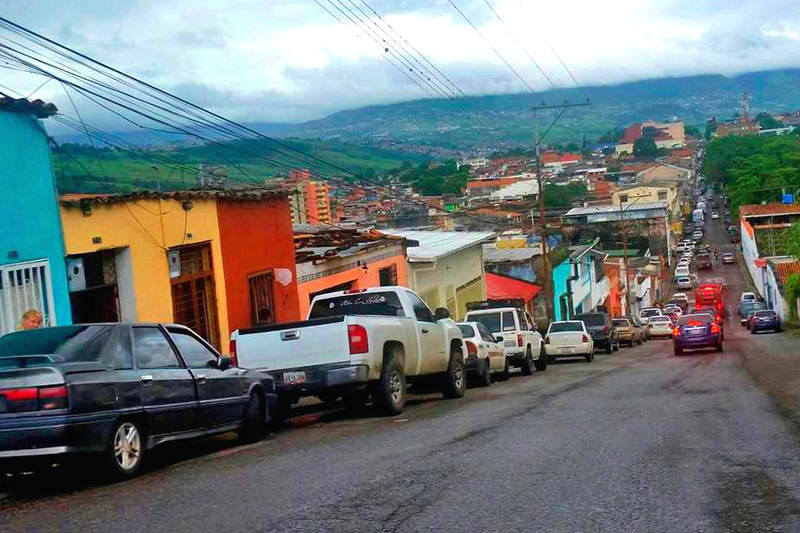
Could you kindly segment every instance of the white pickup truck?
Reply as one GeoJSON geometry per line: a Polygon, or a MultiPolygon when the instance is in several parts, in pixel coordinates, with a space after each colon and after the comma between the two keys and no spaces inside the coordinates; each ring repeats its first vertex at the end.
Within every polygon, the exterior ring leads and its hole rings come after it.
{"type": "Polygon", "coordinates": [[[444,307],[433,313],[419,296],[404,287],[379,287],[374,288],[334,292],[314,297],[306,321],[256,327],[233,331],[231,339],[231,350],[239,367],[265,371],[274,377],[278,396],[277,417],[285,417],[291,406],[303,396],[317,395],[324,400],[332,400],[342,396],[350,404],[364,404],[370,396],[374,404],[385,414],[399,414],[404,408],[407,381],[429,378],[437,383],[446,398],[463,397],[466,383],[463,342],[461,332],[444,307]]]}

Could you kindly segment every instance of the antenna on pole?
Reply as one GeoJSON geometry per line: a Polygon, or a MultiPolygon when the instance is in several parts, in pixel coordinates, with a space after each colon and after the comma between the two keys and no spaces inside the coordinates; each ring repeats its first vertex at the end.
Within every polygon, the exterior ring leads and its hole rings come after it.
{"type": "Polygon", "coordinates": [[[743,115],[743,121],[746,125],[750,122],[749,117],[749,93],[746,88],[743,93],[742,99],[743,115]]]}

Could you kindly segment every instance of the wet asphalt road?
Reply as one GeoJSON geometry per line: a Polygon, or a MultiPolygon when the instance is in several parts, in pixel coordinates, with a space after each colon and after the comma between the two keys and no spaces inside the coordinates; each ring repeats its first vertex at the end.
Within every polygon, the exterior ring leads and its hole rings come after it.
{"type": "MultiPolygon", "coordinates": [[[[510,381],[468,391],[464,400],[446,400],[435,394],[413,396],[403,416],[378,418],[369,411],[352,416],[340,408],[322,412],[312,409],[294,418],[291,425],[255,445],[237,446],[228,436],[170,447],[155,454],[153,465],[139,478],[123,483],[105,484],[83,470],[63,470],[1,482],[0,489],[0,530],[163,531],[377,531],[525,530],[574,531],[800,531],[800,432],[780,415],[773,402],[748,375],[742,363],[745,356],[800,349],[800,341],[785,334],[751,335],[732,319],[727,323],[724,353],[702,352],[675,358],[670,340],[657,340],[610,355],[599,354],[593,362],[560,362],[530,377],[514,375],[510,381]]],[[[715,265],[714,274],[727,277],[732,310],[742,282],[738,266],[715,265]]],[[[712,223],[711,239],[721,241],[724,233],[717,220],[712,223]]]]}

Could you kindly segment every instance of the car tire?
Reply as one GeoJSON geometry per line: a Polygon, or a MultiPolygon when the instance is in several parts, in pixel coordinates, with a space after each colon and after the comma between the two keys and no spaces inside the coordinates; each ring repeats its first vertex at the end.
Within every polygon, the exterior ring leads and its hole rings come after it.
{"type": "Polygon", "coordinates": [[[683,349],[677,346],[675,346],[674,349],[674,355],[679,356],[683,354],[683,349]]]}
{"type": "Polygon", "coordinates": [[[520,367],[522,375],[529,376],[533,374],[534,368],[539,369],[537,364],[535,367],[530,347],[527,347],[525,356],[520,367]]]}
{"type": "Polygon", "coordinates": [[[606,353],[608,354],[612,354],[613,352],[613,343],[609,340],[607,344],[606,353]]]}
{"type": "Polygon", "coordinates": [[[450,399],[460,398],[464,395],[466,387],[466,372],[463,360],[463,355],[460,348],[452,348],[450,358],[447,370],[444,375],[442,390],[444,397],[450,399]]]}
{"type": "Polygon", "coordinates": [[[134,477],[140,470],[144,461],[146,449],[146,437],[139,422],[134,419],[121,419],[114,424],[110,432],[105,452],[105,457],[109,473],[114,477],[120,479],[126,479],[134,477]]]}
{"type": "Polygon", "coordinates": [[[717,352],[723,352],[723,344],[721,340],[715,347],[717,352]]]}
{"type": "Polygon", "coordinates": [[[238,433],[241,441],[250,443],[258,441],[263,435],[265,422],[265,403],[260,395],[256,391],[252,391],[242,417],[242,425],[238,433]]]}
{"type": "Polygon", "coordinates": [[[403,368],[394,354],[386,356],[379,380],[370,383],[370,394],[373,401],[381,413],[388,416],[400,414],[403,410],[406,396],[406,381],[403,368]]]}
{"type": "Polygon", "coordinates": [[[546,370],[548,363],[548,356],[545,349],[544,345],[540,345],[540,355],[538,359],[534,361],[534,366],[537,371],[542,372],[546,370]]]}
{"type": "Polygon", "coordinates": [[[500,376],[501,381],[505,381],[509,380],[510,376],[509,371],[509,364],[508,359],[506,356],[504,364],[504,368],[500,376]]]}
{"type": "Polygon", "coordinates": [[[478,377],[478,382],[477,382],[480,387],[486,387],[490,386],[491,382],[491,375],[490,362],[487,358],[484,362],[482,371],[478,377]]]}
{"type": "Polygon", "coordinates": [[[585,356],[585,358],[588,363],[592,363],[594,359],[594,354],[595,353],[591,352],[585,356]]]}

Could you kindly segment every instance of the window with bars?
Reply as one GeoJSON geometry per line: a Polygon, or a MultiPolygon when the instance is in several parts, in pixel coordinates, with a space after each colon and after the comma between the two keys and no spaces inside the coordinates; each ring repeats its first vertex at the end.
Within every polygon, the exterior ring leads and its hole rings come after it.
{"type": "Polygon", "coordinates": [[[379,270],[379,278],[380,286],[397,286],[397,269],[395,264],[390,266],[379,270]]]}
{"type": "Polygon", "coordinates": [[[23,313],[29,310],[35,310],[42,313],[43,321],[43,326],[56,326],[53,304],[53,298],[49,264],[47,260],[37,261],[0,266],[0,335],[15,331],[20,324],[23,313]]]}
{"type": "Polygon", "coordinates": [[[261,325],[275,322],[274,310],[273,291],[273,283],[274,277],[271,271],[251,276],[248,280],[250,297],[251,319],[252,325],[261,325]]]}

